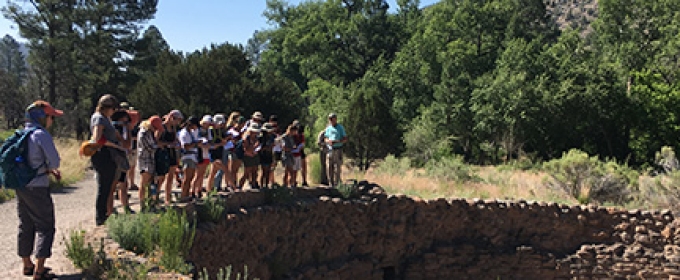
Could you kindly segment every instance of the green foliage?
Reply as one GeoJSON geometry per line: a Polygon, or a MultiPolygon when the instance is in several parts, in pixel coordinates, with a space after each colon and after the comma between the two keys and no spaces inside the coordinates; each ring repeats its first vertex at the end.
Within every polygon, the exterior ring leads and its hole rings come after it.
{"type": "Polygon", "coordinates": [[[620,165],[613,161],[601,162],[597,156],[590,157],[587,153],[574,149],[572,149],[561,158],[544,163],[544,170],[550,175],[551,179],[548,183],[549,186],[565,192],[576,199],[582,204],[586,204],[591,202],[602,203],[606,202],[623,203],[629,200],[630,193],[634,190],[637,183],[637,172],[624,165],[620,165]]]}
{"type": "Polygon", "coordinates": [[[186,215],[175,210],[169,210],[161,215],[157,223],[158,231],[158,248],[160,252],[160,266],[165,271],[186,274],[192,269],[191,265],[187,264],[184,258],[192,246],[195,234],[195,223],[191,223],[187,218],[186,215]]]}
{"type": "Polygon", "coordinates": [[[12,190],[4,188],[0,188],[0,203],[2,203],[13,199],[16,195],[14,191],[15,190],[12,190]]]}
{"type": "Polygon", "coordinates": [[[279,185],[273,185],[269,188],[262,189],[265,196],[265,200],[267,204],[280,205],[288,205],[294,201],[294,197],[293,190],[287,187],[279,185]]]}
{"type": "Polygon", "coordinates": [[[680,168],[680,164],[672,147],[665,146],[661,148],[661,151],[657,152],[655,156],[655,161],[658,166],[662,168],[665,173],[671,173],[678,170],[680,168]]]}
{"type": "Polygon", "coordinates": [[[335,187],[336,188],[343,199],[354,199],[359,198],[359,192],[356,184],[352,184],[342,183],[335,187]]]}
{"type": "Polygon", "coordinates": [[[411,161],[409,157],[398,158],[390,154],[381,162],[380,162],[375,170],[376,173],[389,175],[392,176],[404,176],[408,172],[411,167],[411,161]]]}
{"type": "Polygon", "coordinates": [[[311,181],[309,182],[311,182],[319,184],[322,182],[321,174],[322,176],[322,164],[318,155],[318,154],[313,155],[313,156],[308,154],[307,156],[307,160],[309,176],[311,181]]]}
{"type": "Polygon", "coordinates": [[[226,209],[223,200],[217,193],[216,189],[206,195],[208,196],[203,200],[203,204],[198,207],[198,215],[199,221],[203,222],[207,222],[218,223],[222,219],[226,209]]]}
{"type": "Polygon", "coordinates": [[[70,232],[68,240],[64,236],[64,241],[66,249],[66,257],[71,260],[71,261],[76,268],[83,270],[89,269],[93,264],[95,260],[95,251],[90,243],[85,244],[85,231],[79,230],[81,231],[75,230],[70,232]]]}
{"type": "Polygon", "coordinates": [[[136,253],[137,254],[150,254],[153,250],[159,233],[153,225],[156,224],[157,217],[155,214],[147,213],[140,213],[135,215],[113,215],[108,219],[106,224],[109,230],[110,236],[125,249],[136,253]]]}
{"type": "MultiPolygon", "coordinates": [[[[199,273],[198,278],[200,280],[208,280],[212,279],[219,280],[229,280],[233,279],[240,280],[249,280],[248,270],[248,266],[244,266],[243,275],[239,272],[234,273],[231,265],[224,268],[220,268],[217,274],[213,277],[211,277],[206,269],[205,269],[199,273]]],[[[252,278],[255,280],[260,278],[252,278]]]]}
{"type": "Polygon", "coordinates": [[[446,181],[464,182],[478,179],[470,165],[466,164],[461,156],[455,155],[453,156],[447,156],[429,161],[424,167],[428,176],[441,180],[446,181]]]}

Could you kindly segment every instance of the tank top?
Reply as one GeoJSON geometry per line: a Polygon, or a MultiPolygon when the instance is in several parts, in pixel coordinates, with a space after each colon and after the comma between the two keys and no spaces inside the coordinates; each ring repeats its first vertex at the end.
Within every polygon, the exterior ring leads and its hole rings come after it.
{"type": "Polygon", "coordinates": [[[161,133],[160,137],[160,141],[164,142],[168,142],[170,143],[175,142],[177,138],[177,134],[176,130],[170,131],[168,129],[164,123],[163,127],[166,129],[161,133]]]}

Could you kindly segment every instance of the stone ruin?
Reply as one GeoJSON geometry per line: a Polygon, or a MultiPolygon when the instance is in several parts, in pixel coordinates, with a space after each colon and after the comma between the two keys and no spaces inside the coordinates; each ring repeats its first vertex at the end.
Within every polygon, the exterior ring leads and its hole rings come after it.
{"type": "Polygon", "coordinates": [[[380,187],[363,182],[356,200],[339,199],[337,190],[325,188],[299,189],[293,203],[273,204],[264,192],[253,191],[225,194],[226,218],[219,223],[200,223],[189,258],[200,270],[207,269],[212,276],[221,268],[231,265],[235,271],[243,271],[246,266],[250,278],[271,279],[680,279],[680,229],[671,211],[631,211],[612,208],[575,206],[523,201],[445,199],[425,200],[399,195],[386,195],[380,187]]]}

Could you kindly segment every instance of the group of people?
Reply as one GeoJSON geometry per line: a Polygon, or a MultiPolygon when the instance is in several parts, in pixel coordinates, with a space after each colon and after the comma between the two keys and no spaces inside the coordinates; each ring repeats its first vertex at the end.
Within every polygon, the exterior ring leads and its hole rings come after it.
{"type": "MultiPolygon", "coordinates": [[[[302,180],[301,185],[307,187],[307,164],[305,150],[304,126],[297,120],[284,127],[279,127],[277,115],[266,117],[260,112],[254,112],[249,119],[235,111],[228,115],[220,114],[186,117],[178,110],[173,110],[163,116],[154,115],[144,120],[139,120],[138,113],[127,105],[121,106],[113,95],[105,95],[100,99],[96,110],[91,119],[92,137],[90,141],[97,149],[92,156],[92,165],[97,174],[99,189],[97,200],[97,224],[102,224],[114,211],[113,202],[116,189],[120,191],[121,202],[126,212],[132,212],[127,197],[128,187],[135,187],[134,178],[136,171],[141,175],[141,182],[137,188],[140,201],[145,201],[148,192],[156,200],[163,191],[165,204],[171,204],[174,181],[181,190],[178,201],[185,202],[201,197],[205,191],[241,191],[247,184],[252,190],[277,184],[274,172],[278,166],[283,166],[282,186],[298,187],[298,172],[302,180]],[[205,177],[208,183],[204,187],[205,177]]],[[[342,145],[348,139],[343,127],[337,123],[337,115],[330,114],[328,128],[320,134],[318,143],[329,156],[328,172],[331,185],[337,185],[340,179],[342,159],[342,145]]]]}
{"type": "MultiPolygon", "coordinates": [[[[138,112],[112,95],[104,95],[99,100],[90,121],[91,139],[81,145],[80,154],[91,157],[92,166],[95,171],[98,190],[96,200],[96,224],[101,226],[114,211],[114,191],[120,190],[119,198],[126,212],[132,213],[127,196],[129,189],[137,188],[141,203],[146,200],[147,191],[157,198],[159,189],[165,191],[165,204],[172,203],[172,185],[177,180],[181,189],[180,202],[201,196],[204,191],[220,190],[235,191],[243,189],[246,183],[253,189],[277,185],[274,172],[279,164],[284,168],[282,185],[294,188],[298,185],[298,172],[301,172],[302,185],[307,186],[307,168],[305,148],[304,126],[296,121],[281,129],[275,114],[266,119],[261,112],[254,112],[249,120],[236,111],[227,116],[219,114],[185,118],[179,110],[173,110],[161,117],[156,114],[142,121],[138,112]],[[139,188],[134,183],[136,172],[142,176],[139,188]],[[208,177],[206,189],[204,185],[204,177],[208,177]],[[239,172],[243,166],[243,171],[239,179],[239,172]]],[[[59,178],[60,156],[47,129],[51,127],[55,118],[63,115],[63,111],[55,109],[46,101],[36,101],[26,109],[24,130],[33,129],[28,142],[28,161],[32,167],[38,169],[38,175],[25,188],[16,190],[19,217],[18,254],[23,260],[23,274],[38,279],[49,279],[55,276],[43,265],[50,256],[55,233],[54,207],[49,187],[49,174],[59,178]],[[36,263],[30,258],[35,253],[36,263]]],[[[340,183],[343,144],[347,142],[347,134],[335,115],[330,113],[328,127],[319,134],[316,144],[320,146],[323,167],[322,182],[335,186],[340,183]]]]}

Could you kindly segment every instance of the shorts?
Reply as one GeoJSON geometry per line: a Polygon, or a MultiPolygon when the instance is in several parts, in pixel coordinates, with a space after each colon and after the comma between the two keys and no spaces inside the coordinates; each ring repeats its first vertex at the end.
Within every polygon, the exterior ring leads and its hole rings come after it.
{"type": "Polygon", "coordinates": [[[168,158],[169,158],[168,162],[170,167],[175,166],[177,166],[179,163],[178,149],[170,148],[166,150],[169,152],[168,158]]]}
{"type": "Polygon", "coordinates": [[[122,171],[119,177],[118,182],[121,183],[125,183],[127,178],[127,172],[123,171],[122,171]]]}
{"type": "Polygon", "coordinates": [[[294,156],[293,159],[293,170],[297,171],[301,170],[302,164],[302,157],[300,156],[294,156]]]}
{"type": "Polygon", "coordinates": [[[137,162],[137,153],[136,149],[134,150],[133,150],[129,153],[128,153],[127,157],[129,164],[130,167],[132,167],[136,166],[137,162]]]}
{"type": "Polygon", "coordinates": [[[198,163],[195,161],[191,159],[182,159],[181,164],[182,162],[182,168],[185,169],[191,168],[195,169],[197,167],[198,163]]]}
{"type": "Polygon", "coordinates": [[[210,162],[214,162],[218,160],[223,161],[224,153],[224,148],[225,147],[221,146],[214,149],[211,149],[209,153],[210,153],[210,162]]]}
{"type": "Polygon", "coordinates": [[[199,166],[203,166],[208,165],[212,162],[208,159],[204,159],[199,163],[198,164],[199,166]]]}
{"type": "Polygon", "coordinates": [[[280,151],[275,151],[274,154],[274,161],[277,162],[282,161],[282,159],[283,153],[280,151]]]}
{"type": "Polygon", "coordinates": [[[282,163],[285,168],[294,168],[295,162],[294,157],[290,154],[289,153],[287,154],[282,156],[282,163]]]}
{"type": "Polygon", "coordinates": [[[272,165],[274,159],[273,158],[274,156],[272,152],[260,152],[259,156],[260,158],[260,165],[264,166],[268,166],[272,165]]]}
{"type": "Polygon", "coordinates": [[[223,153],[223,163],[225,163],[227,162],[235,159],[235,156],[232,150],[227,150],[225,149],[223,153]]]}
{"type": "Polygon", "coordinates": [[[260,159],[258,155],[254,155],[256,156],[244,156],[243,160],[244,166],[244,167],[248,168],[249,167],[255,167],[259,166],[260,162],[260,159]]]}
{"type": "MultiPolygon", "coordinates": [[[[158,176],[163,176],[169,173],[170,168],[171,166],[169,156],[169,150],[167,149],[157,149],[155,153],[155,157],[154,158],[155,162],[155,174],[158,176]]],[[[154,171],[154,170],[145,170],[149,172],[154,171]]]]}

